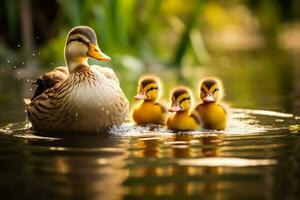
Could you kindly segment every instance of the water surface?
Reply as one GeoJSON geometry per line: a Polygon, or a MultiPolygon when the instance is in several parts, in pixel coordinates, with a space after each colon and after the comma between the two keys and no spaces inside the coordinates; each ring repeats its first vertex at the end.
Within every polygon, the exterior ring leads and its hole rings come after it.
{"type": "Polygon", "coordinates": [[[294,115],[267,111],[234,109],[227,130],[219,132],[211,131],[197,131],[181,133],[174,133],[161,127],[143,127],[127,124],[120,128],[112,128],[109,134],[40,136],[32,132],[28,123],[11,123],[1,127],[0,140],[0,187],[2,198],[25,199],[170,199],[273,199],[298,199],[300,192],[300,156],[299,117],[294,115]]]}

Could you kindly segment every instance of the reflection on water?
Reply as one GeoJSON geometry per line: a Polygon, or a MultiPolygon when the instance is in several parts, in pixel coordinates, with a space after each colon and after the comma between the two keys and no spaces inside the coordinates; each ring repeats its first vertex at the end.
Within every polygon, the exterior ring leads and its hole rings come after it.
{"type": "Polygon", "coordinates": [[[160,127],[143,127],[127,125],[119,129],[112,129],[110,135],[71,135],[62,137],[44,136],[38,136],[29,131],[27,123],[10,124],[0,129],[0,188],[2,197],[18,199],[33,199],[42,197],[44,199],[197,199],[201,198],[210,199],[269,199],[289,196],[294,200],[299,194],[299,165],[300,139],[297,131],[289,132],[289,126],[299,124],[299,118],[294,116],[264,111],[234,110],[228,130],[221,132],[205,132],[173,133],[160,127]]]}

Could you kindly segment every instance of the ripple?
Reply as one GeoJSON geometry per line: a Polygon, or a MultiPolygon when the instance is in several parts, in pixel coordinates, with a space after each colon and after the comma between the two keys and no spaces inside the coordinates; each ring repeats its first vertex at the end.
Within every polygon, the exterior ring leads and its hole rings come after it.
{"type": "MultiPolygon", "coordinates": [[[[113,126],[107,131],[110,135],[118,137],[169,137],[175,134],[182,134],[201,135],[203,136],[215,134],[235,135],[248,134],[259,133],[263,133],[271,130],[288,129],[295,131],[295,124],[299,124],[299,120],[295,119],[293,114],[283,113],[273,111],[263,110],[258,110],[240,109],[234,108],[229,110],[229,114],[228,125],[226,129],[222,131],[210,130],[204,130],[206,129],[183,132],[177,132],[170,130],[166,129],[162,126],[156,125],[135,125],[131,123],[127,123],[120,126],[113,126]]],[[[18,123],[10,123],[0,128],[0,132],[4,134],[12,135],[16,137],[21,137],[29,139],[58,139],[51,136],[52,137],[37,136],[30,130],[31,124],[27,122],[22,122],[18,123]]]]}

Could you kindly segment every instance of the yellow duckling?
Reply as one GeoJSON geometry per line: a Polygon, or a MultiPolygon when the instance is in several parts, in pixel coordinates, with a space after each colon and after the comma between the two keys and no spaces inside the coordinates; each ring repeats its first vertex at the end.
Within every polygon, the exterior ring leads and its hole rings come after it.
{"type": "Polygon", "coordinates": [[[178,130],[188,130],[199,129],[200,127],[200,119],[198,115],[194,112],[190,111],[192,104],[192,97],[191,93],[188,89],[184,87],[180,87],[180,88],[175,89],[172,94],[171,101],[172,99],[172,105],[170,109],[168,110],[171,112],[176,112],[174,115],[169,118],[167,122],[167,126],[169,129],[178,130]]]}
{"type": "Polygon", "coordinates": [[[200,87],[201,89],[200,93],[200,97],[203,102],[196,107],[195,110],[199,115],[201,119],[203,128],[208,129],[224,130],[226,126],[227,120],[227,113],[225,109],[222,105],[218,104],[218,101],[221,95],[220,92],[220,85],[217,80],[216,80],[212,78],[208,78],[208,79],[203,80],[200,87]]]}
{"type": "Polygon", "coordinates": [[[133,112],[133,120],[138,124],[145,124],[149,123],[158,124],[164,125],[166,123],[167,115],[167,111],[165,107],[157,101],[160,95],[160,86],[159,82],[157,78],[153,76],[145,76],[147,77],[142,77],[139,82],[138,93],[135,97],[136,100],[142,100],[141,104],[136,107],[133,112]]]}

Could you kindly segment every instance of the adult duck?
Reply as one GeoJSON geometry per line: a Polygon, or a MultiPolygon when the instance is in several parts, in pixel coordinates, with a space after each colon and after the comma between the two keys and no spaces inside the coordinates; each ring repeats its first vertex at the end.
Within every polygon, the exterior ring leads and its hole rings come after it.
{"type": "Polygon", "coordinates": [[[85,26],[77,26],[70,30],[66,39],[64,51],[66,67],[57,67],[52,71],[41,76],[36,82],[38,86],[37,90],[34,96],[31,100],[25,98],[25,103],[27,106],[27,114],[29,119],[32,123],[34,130],[38,131],[95,132],[113,125],[121,125],[125,120],[127,116],[129,107],[128,101],[120,87],[119,81],[112,69],[88,64],[88,58],[92,58],[104,61],[111,61],[110,57],[103,53],[98,46],[95,32],[92,28],[85,26]]]}

